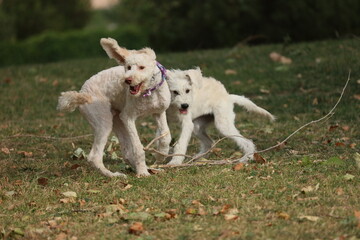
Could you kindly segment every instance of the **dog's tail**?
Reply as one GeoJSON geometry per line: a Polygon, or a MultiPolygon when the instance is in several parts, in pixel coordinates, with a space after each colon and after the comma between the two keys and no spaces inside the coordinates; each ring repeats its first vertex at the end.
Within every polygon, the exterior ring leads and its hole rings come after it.
{"type": "Polygon", "coordinates": [[[246,97],[232,94],[230,96],[233,102],[240,106],[244,107],[247,111],[254,112],[267,117],[272,121],[276,120],[275,119],[275,117],[270,113],[266,110],[258,106],[246,97]]]}
{"type": "Polygon", "coordinates": [[[88,103],[92,103],[92,99],[90,95],[85,93],[81,93],[74,91],[68,91],[66,92],[62,92],[61,95],[58,100],[57,110],[61,111],[62,112],[71,112],[75,110],[78,106],[88,103]]]}

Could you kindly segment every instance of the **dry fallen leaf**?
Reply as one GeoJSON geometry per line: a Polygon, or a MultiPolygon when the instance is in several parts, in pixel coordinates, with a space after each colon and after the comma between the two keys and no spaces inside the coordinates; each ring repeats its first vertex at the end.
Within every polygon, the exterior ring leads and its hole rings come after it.
{"type": "Polygon", "coordinates": [[[339,194],[339,196],[344,194],[344,192],[343,188],[340,187],[336,189],[335,192],[338,196],[339,194]]]}
{"type": "Polygon", "coordinates": [[[59,200],[61,204],[62,203],[66,204],[69,203],[75,203],[75,202],[74,198],[63,198],[59,200]]]}
{"type": "Polygon", "coordinates": [[[185,213],[188,215],[196,215],[197,213],[196,209],[194,208],[190,208],[186,209],[185,213]]]}
{"type": "Polygon", "coordinates": [[[270,59],[276,62],[280,61],[281,57],[281,54],[280,54],[276,52],[271,52],[269,55],[270,59]]]}
{"type": "Polygon", "coordinates": [[[278,217],[282,219],[286,220],[290,219],[290,215],[285,212],[280,212],[279,214],[278,212],[278,217]]]}
{"type": "Polygon", "coordinates": [[[314,98],[312,102],[313,105],[318,105],[318,98],[314,98]]]}
{"type": "Polygon", "coordinates": [[[224,217],[225,220],[228,221],[232,220],[236,220],[240,217],[238,215],[232,214],[225,214],[224,217]]]}
{"type": "Polygon", "coordinates": [[[235,165],[234,165],[232,169],[235,171],[238,171],[244,168],[244,163],[239,163],[235,165]]]}
{"type": "Polygon", "coordinates": [[[356,94],[352,96],[354,97],[353,98],[357,100],[360,100],[360,94],[356,94]]]}
{"type": "Polygon", "coordinates": [[[320,218],[316,216],[302,216],[304,215],[297,217],[301,220],[306,220],[314,222],[318,221],[320,218]]]}
{"type": "Polygon", "coordinates": [[[358,224],[357,223],[357,228],[360,228],[360,211],[354,210],[354,215],[357,220],[358,224]]]}
{"type": "Polygon", "coordinates": [[[33,153],[31,152],[21,151],[16,152],[24,157],[32,157],[33,155],[33,153]]]}
{"type": "Polygon", "coordinates": [[[349,131],[350,130],[350,126],[346,125],[342,126],[342,129],[345,131],[349,131]]]}
{"type": "Polygon", "coordinates": [[[360,169],[360,154],[356,152],[354,155],[354,158],[357,168],[360,169]]]}
{"type": "Polygon", "coordinates": [[[256,153],[254,153],[254,159],[256,163],[265,164],[266,163],[266,159],[261,156],[260,154],[256,153]]]}
{"type": "Polygon", "coordinates": [[[10,155],[10,150],[8,148],[4,147],[5,148],[1,148],[1,152],[8,155],[9,153],[10,155]]]}
{"type": "Polygon", "coordinates": [[[280,61],[282,64],[291,64],[292,63],[292,59],[289,58],[284,56],[281,56],[280,61]]]}
{"type": "Polygon", "coordinates": [[[67,191],[67,192],[60,193],[64,196],[67,197],[71,197],[76,198],[77,196],[76,192],[71,191],[67,191]]]}
{"type": "Polygon", "coordinates": [[[227,69],[226,71],[225,69],[225,74],[228,75],[236,75],[237,73],[237,71],[232,69],[227,69]]]}
{"type": "Polygon", "coordinates": [[[44,186],[48,185],[48,179],[43,177],[39,178],[38,179],[38,184],[44,186]]]}
{"type": "Polygon", "coordinates": [[[139,235],[144,232],[144,227],[142,222],[135,222],[129,227],[128,231],[130,234],[139,235]]]}
{"type": "Polygon", "coordinates": [[[56,236],[55,240],[66,240],[67,238],[67,234],[63,232],[62,232],[56,236]]]}

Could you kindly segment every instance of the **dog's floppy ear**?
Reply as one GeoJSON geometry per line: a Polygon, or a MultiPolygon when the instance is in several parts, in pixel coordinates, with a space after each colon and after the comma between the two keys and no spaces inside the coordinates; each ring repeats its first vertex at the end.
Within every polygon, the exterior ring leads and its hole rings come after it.
{"type": "Polygon", "coordinates": [[[156,55],[154,51],[150,48],[145,48],[138,50],[139,53],[143,53],[147,54],[154,60],[156,59],[156,55]]]}
{"type": "Polygon", "coordinates": [[[125,48],[121,48],[118,44],[116,40],[111,38],[102,38],[100,41],[100,43],[103,48],[109,57],[110,58],[115,59],[119,64],[123,65],[125,62],[125,58],[129,55],[129,51],[125,48]]]}
{"type": "Polygon", "coordinates": [[[189,84],[192,85],[194,84],[195,87],[200,88],[201,88],[201,83],[202,75],[201,71],[199,67],[198,67],[195,69],[187,70],[186,76],[189,81],[189,84]]]}

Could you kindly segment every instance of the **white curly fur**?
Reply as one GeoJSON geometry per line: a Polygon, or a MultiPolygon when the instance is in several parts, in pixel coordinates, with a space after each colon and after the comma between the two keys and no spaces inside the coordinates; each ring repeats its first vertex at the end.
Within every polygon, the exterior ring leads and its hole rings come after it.
{"type": "MultiPolygon", "coordinates": [[[[235,141],[240,149],[252,159],[256,148],[252,141],[242,136],[234,125],[235,115],[233,108],[235,102],[249,111],[255,112],[268,118],[274,120],[274,116],[264,109],[259,107],[250,100],[242,96],[229,94],[222,83],[213,78],[203,77],[200,68],[185,71],[177,70],[173,70],[168,73],[168,78],[169,88],[171,92],[171,104],[167,112],[168,119],[173,121],[176,120],[180,122],[182,130],[177,144],[174,148],[174,154],[185,154],[192,132],[193,132],[200,141],[201,145],[199,154],[206,152],[213,145],[213,140],[207,135],[206,130],[207,126],[213,122],[221,134],[230,138],[235,141]]],[[[181,164],[184,160],[184,156],[174,156],[168,164],[173,165],[181,164]]],[[[248,158],[242,160],[247,162],[248,158]]]]}
{"type": "Polygon", "coordinates": [[[158,140],[157,144],[160,152],[167,154],[169,149],[169,145],[171,138],[167,122],[165,111],[168,107],[170,103],[170,93],[166,81],[149,96],[145,97],[142,96],[146,90],[155,86],[162,80],[160,71],[156,64],[156,56],[153,50],[147,48],[139,50],[129,50],[119,47],[116,40],[109,38],[107,39],[103,38],[100,42],[109,57],[114,59],[121,65],[100,72],[86,81],[79,92],[71,91],[62,93],[58,102],[58,110],[63,111],[72,111],[79,106],[80,111],[84,117],[88,120],[94,131],[94,141],[90,153],[87,160],[105,175],[110,177],[117,176],[126,176],[122,173],[116,172],[112,172],[105,167],[103,163],[103,153],[109,134],[113,131],[117,135],[125,161],[129,163],[139,176],[148,176],[149,174],[145,159],[145,154],[135,125],[135,121],[139,116],[149,115],[154,115],[158,126],[157,136],[169,133],[158,140]]]}

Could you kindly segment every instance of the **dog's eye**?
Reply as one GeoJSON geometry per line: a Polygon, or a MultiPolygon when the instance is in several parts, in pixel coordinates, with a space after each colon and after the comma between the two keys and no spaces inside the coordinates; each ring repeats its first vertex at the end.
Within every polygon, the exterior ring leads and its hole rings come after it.
{"type": "Polygon", "coordinates": [[[126,67],[128,68],[126,69],[131,70],[131,66],[130,65],[126,67]]]}
{"type": "Polygon", "coordinates": [[[139,66],[140,71],[141,70],[145,69],[145,66],[139,66]]]}
{"type": "Polygon", "coordinates": [[[179,95],[179,92],[178,91],[174,91],[172,92],[176,95],[179,95]]]}
{"type": "Polygon", "coordinates": [[[189,93],[190,91],[190,89],[188,89],[187,88],[186,93],[189,93]]]}

